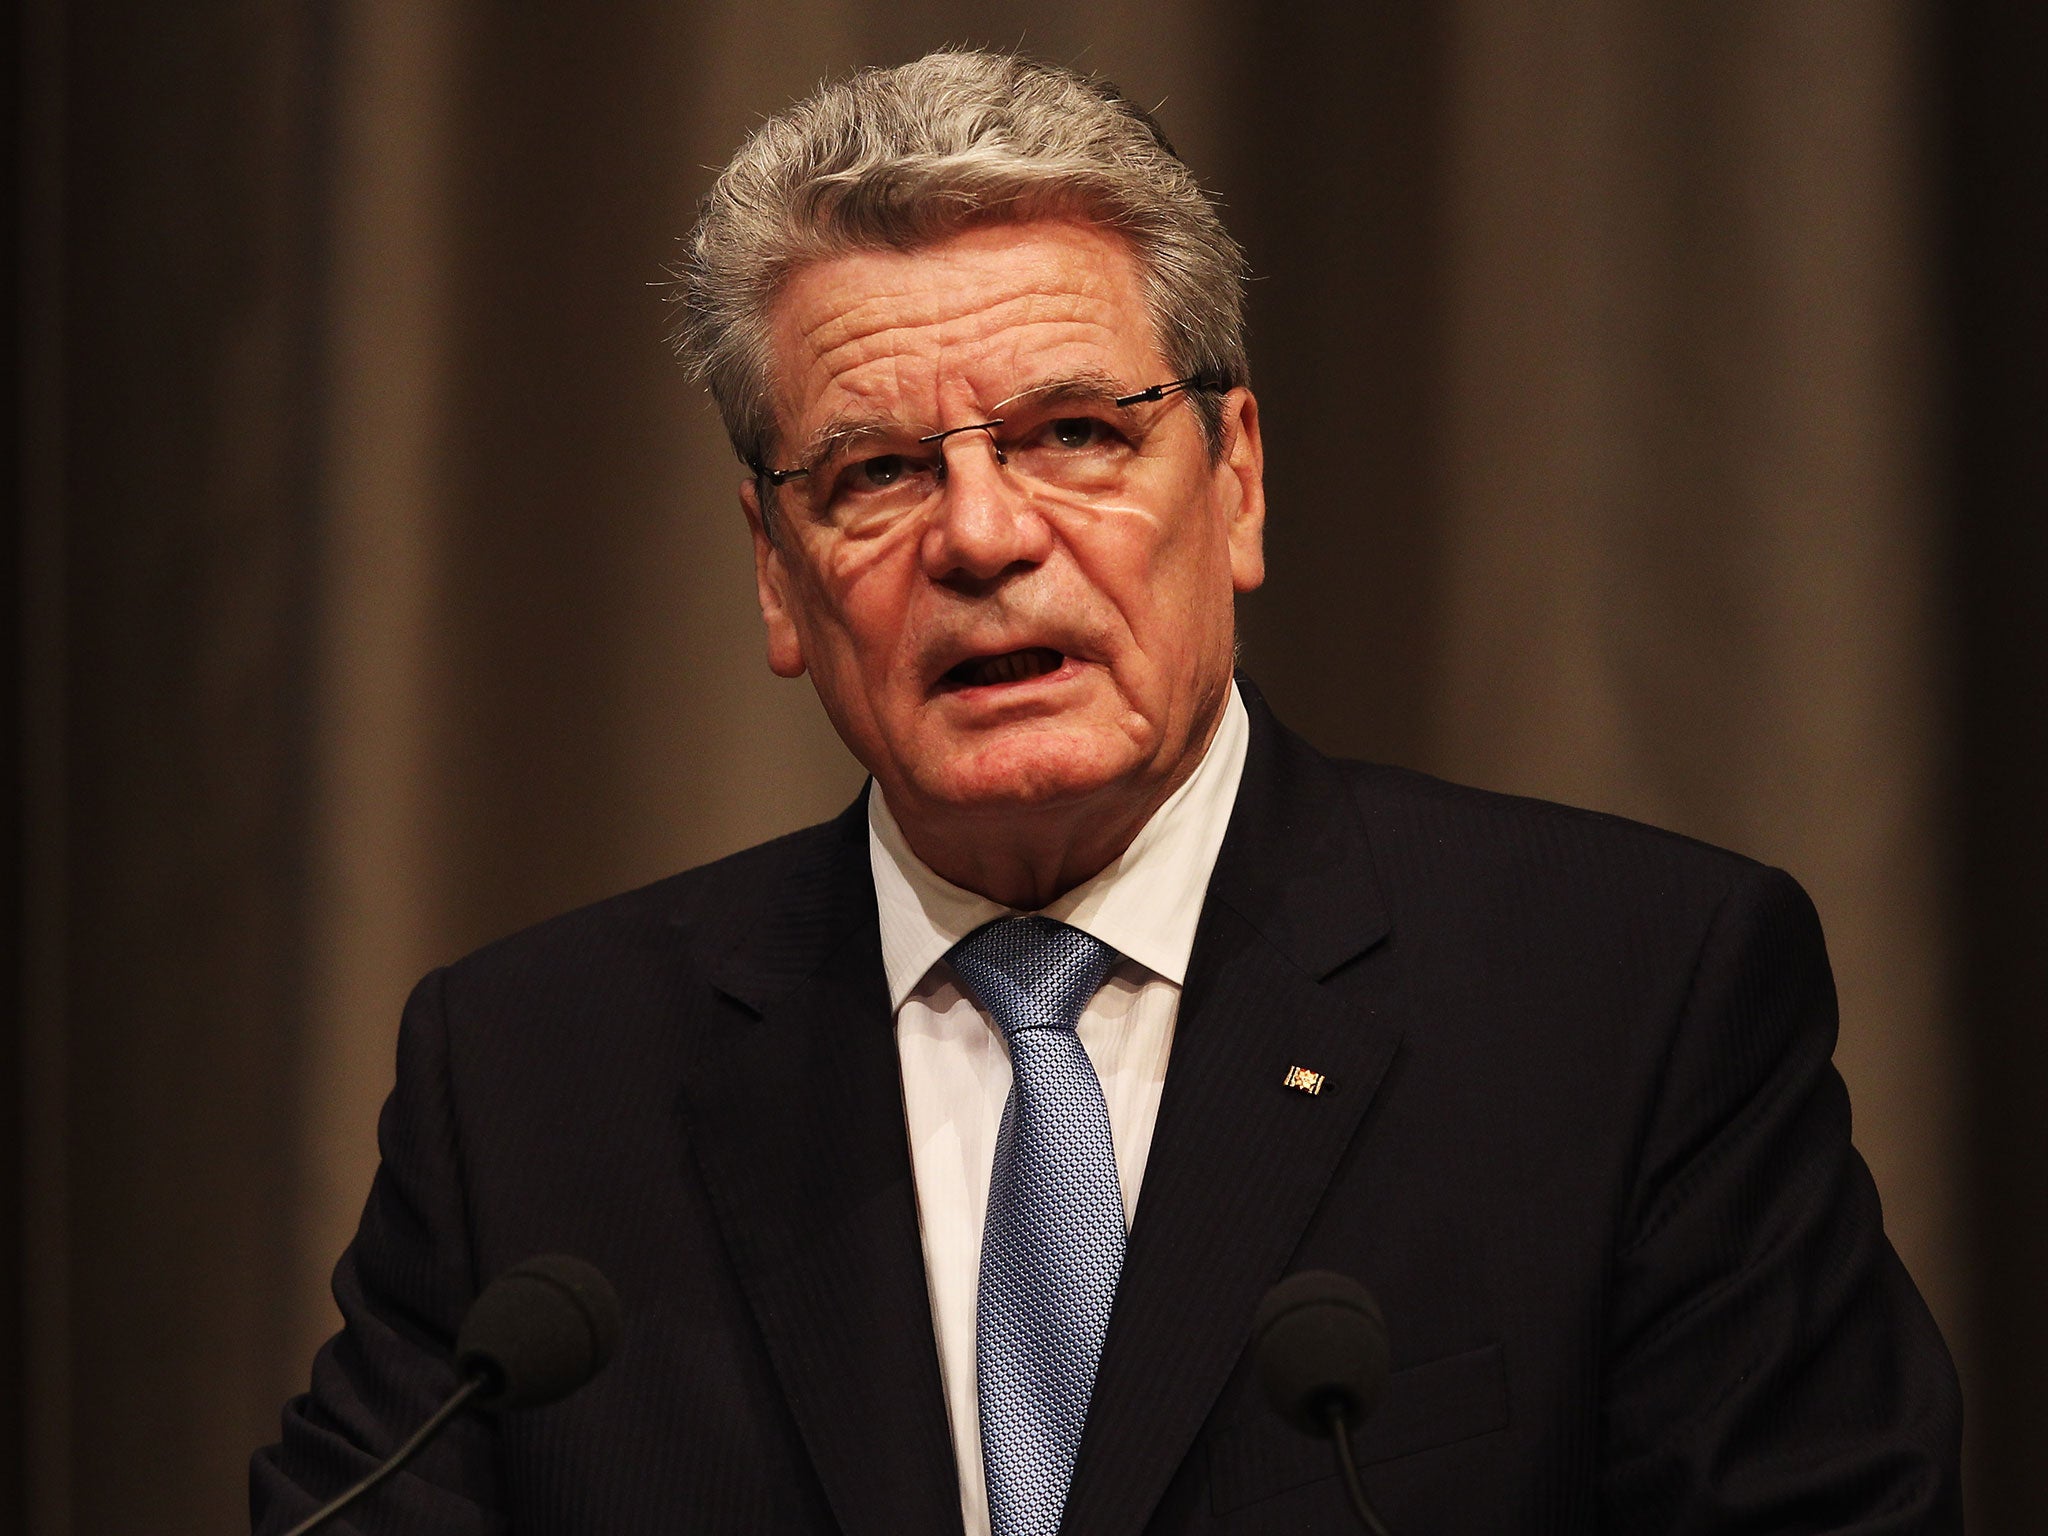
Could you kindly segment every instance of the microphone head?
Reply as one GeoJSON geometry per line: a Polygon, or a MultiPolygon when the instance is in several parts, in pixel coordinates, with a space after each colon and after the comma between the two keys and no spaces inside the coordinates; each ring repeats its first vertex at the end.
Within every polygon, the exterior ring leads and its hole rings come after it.
{"type": "Polygon", "coordinates": [[[462,1324],[456,1344],[456,1366],[465,1377],[482,1375],[488,1383],[477,1399],[491,1407],[534,1408],[558,1400],[591,1380],[613,1356],[621,1331],[619,1303],[610,1283],[586,1261],[565,1255],[545,1255],[527,1259],[502,1273],[476,1298],[462,1324]]]}
{"type": "Polygon", "coordinates": [[[1378,1304],[1364,1287],[1348,1277],[1328,1271],[1304,1271],[1286,1277],[1268,1292],[1257,1309],[1253,1327],[1253,1348],[1258,1376],[1276,1413],[1300,1430],[1316,1436],[1329,1436],[1333,1408],[1350,1427],[1363,1420],[1377,1404],[1389,1372],[1387,1332],[1378,1304]]]}

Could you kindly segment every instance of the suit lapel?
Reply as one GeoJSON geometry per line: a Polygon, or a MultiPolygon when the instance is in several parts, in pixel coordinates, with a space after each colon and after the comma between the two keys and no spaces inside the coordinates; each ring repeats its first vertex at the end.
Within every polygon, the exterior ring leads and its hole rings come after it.
{"type": "Polygon", "coordinates": [[[930,1317],[895,1046],[878,937],[861,801],[835,825],[828,855],[787,882],[760,920],[728,920],[724,953],[708,956],[725,1012],[686,1071],[685,1102],[693,1148],[737,1274],[831,1506],[847,1536],[939,1536],[960,1531],[954,1467],[930,1317]]]}
{"type": "Polygon", "coordinates": [[[1066,1531],[1137,1532],[1149,1517],[1243,1351],[1257,1299],[1282,1276],[1399,1043],[1393,961],[1379,942],[1388,931],[1357,809],[1333,767],[1279,728],[1247,686],[1255,733],[1236,809],[1209,891],[1183,997],[1162,1105],[1067,1511],[1066,1531]],[[1324,1090],[1314,1096],[1282,1085],[1290,1066],[1324,1074],[1324,1090]],[[1342,987],[1325,984],[1342,969],[1342,987]]]}

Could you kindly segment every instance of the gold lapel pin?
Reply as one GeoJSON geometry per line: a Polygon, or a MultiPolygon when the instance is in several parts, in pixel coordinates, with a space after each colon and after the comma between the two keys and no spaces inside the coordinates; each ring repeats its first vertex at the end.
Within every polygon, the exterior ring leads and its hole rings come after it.
{"type": "Polygon", "coordinates": [[[1283,1080],[1283,1086],[1312,1095],[1319,1095],[1324,1086],[1325,1079],[1323,1074],[1298,1066],[1290,1066],[1283,1080]]]}

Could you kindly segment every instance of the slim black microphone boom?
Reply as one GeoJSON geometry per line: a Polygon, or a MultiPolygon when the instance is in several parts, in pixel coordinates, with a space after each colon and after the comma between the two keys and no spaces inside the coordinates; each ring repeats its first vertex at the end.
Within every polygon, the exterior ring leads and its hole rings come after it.
{"type": "Polygon", "coordinates": [[[1274,1411],[1300,1431],[1332,1440],[1350,1500],[1363,1525],[1376,1536],[1388,1535],[1366,1500],[1350,1445],[1349,1431],[1372,1411],[1384,1389],[1389,1371],[1388,1341],[1383,1317],[1371,1294],[1353,1279],[1328,1271],[1304,1271],[1286,1277],[1267,1293],[1254,1316],[1253,1347],[1258,1375],[1274,1411]]]}
{"type": "Polygon", "coordinates": [[[536,1407],[558,1400],[591,1380],[609,1361],[621,1335],[620,1311],[615,1292],[599,1271],[585,1261],[566,1255],[544,1255],[521,1261],[492,1281],[471,1305],[458,1334],[455,1362],[463,1383],[401,1447],[365,1477],[291,1529],[286,1536],[307,1536],[401,1469],[457,1415],[472,1403],[509,1409],[536,1407]]]}

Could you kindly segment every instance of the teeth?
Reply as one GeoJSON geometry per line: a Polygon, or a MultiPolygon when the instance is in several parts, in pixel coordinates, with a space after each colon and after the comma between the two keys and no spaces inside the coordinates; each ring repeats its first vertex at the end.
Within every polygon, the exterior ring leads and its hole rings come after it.
{"type": "Polygon", "coordinates": [[[1058,652],[1044,648],[1032,648],[974,660],[955,669],[956,678],[970,686],[991,686],[1019,681],[1045,674],[1057,669],[1063,659],[1058,652]]]}

